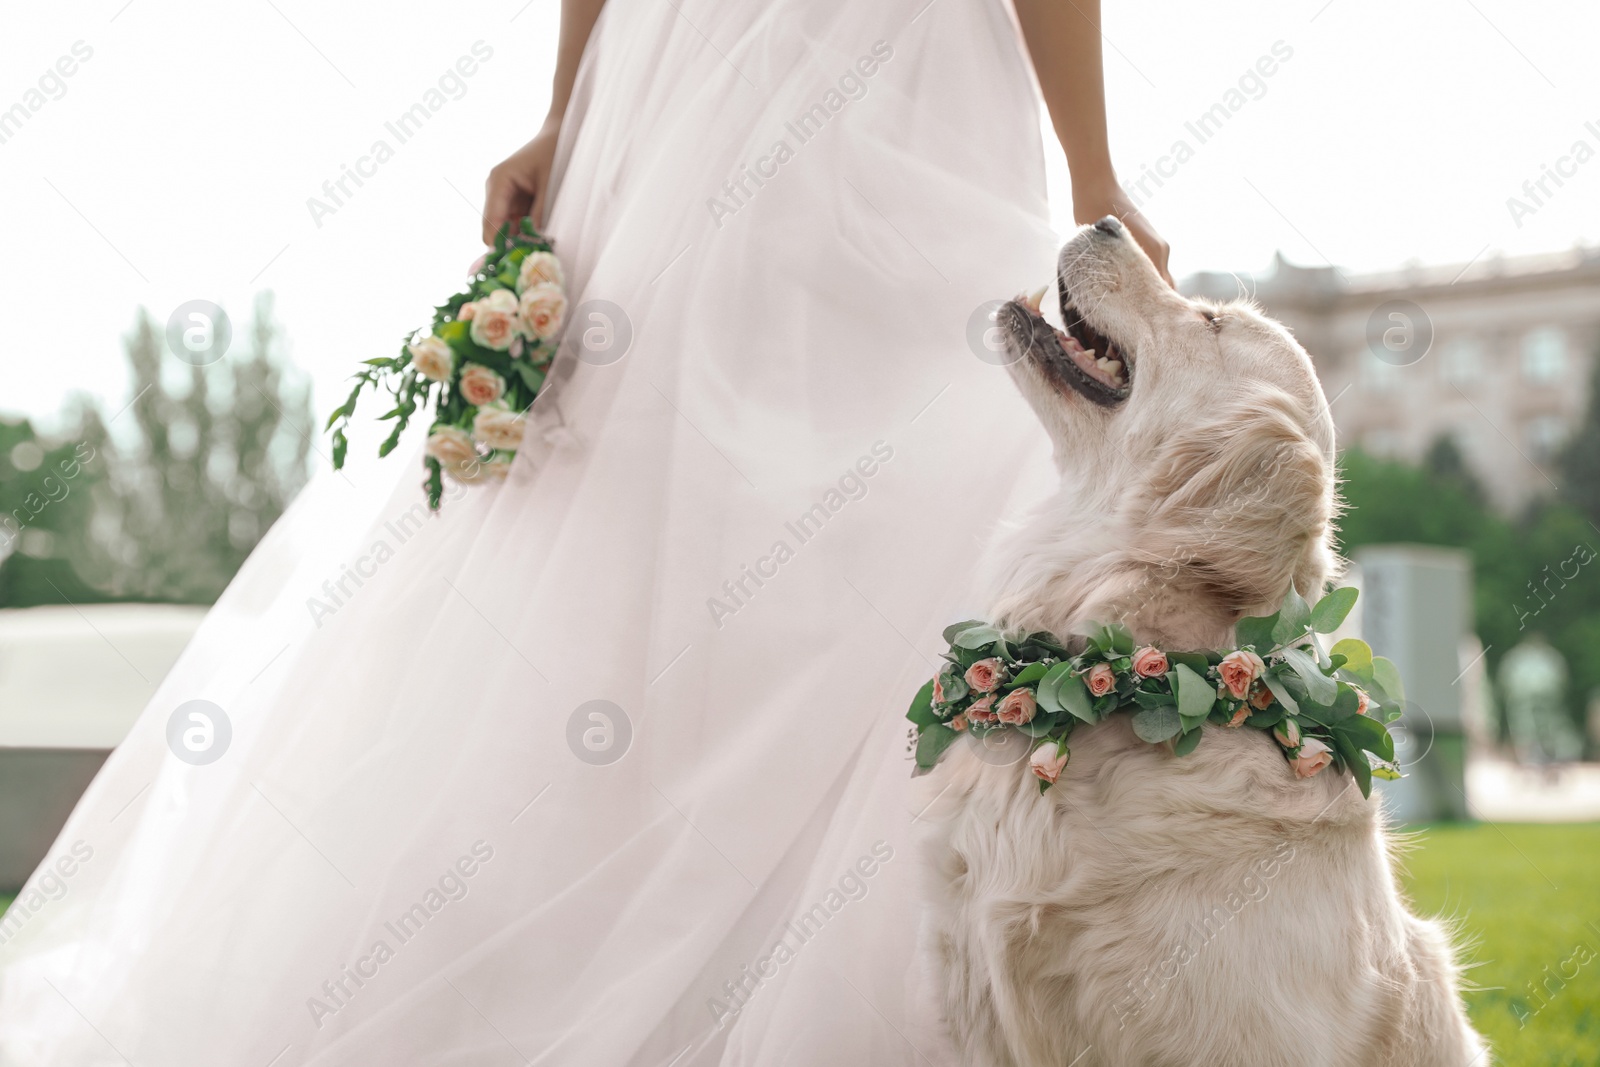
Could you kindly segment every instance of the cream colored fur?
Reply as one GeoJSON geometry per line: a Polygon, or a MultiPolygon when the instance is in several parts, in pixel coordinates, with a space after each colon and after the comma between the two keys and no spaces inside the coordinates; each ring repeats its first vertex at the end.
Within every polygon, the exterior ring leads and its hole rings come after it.
{"type": "MultiPolygon", "coordinates": [[[[1200,1064],[1233,1067],[1488,1067],[1486,1049],[1466,1021],[1458,990],[1458,969],[1445,929],[1409,914],[1392,873],[1391,847],[1378,805],[1335,769],[1298,781],[1267,734],[1207,725],[1199,749],[1182,759],[1135,738],[1125,714],[1072,734],[1071,761],[1059,784],[1042,796],[1025,765],[1004,763],[963,740],[919,787],[929,805],[917,822],[932,883],[924,937],[952,1040],[970,1067],[1147,1067],[1200,1064]]],[[[1242,303],[1217,306],[1186,300],[1166,287],[1126,233],[1082,230],[1062,251],[1058,270],[1078,309],[1132,358],[1131,396],[1115,409],[1094,405],[1023,355],[1011,370],[1053,440],[1061,486],[996,553],[991,617],[1002,624],[1069,634],[1085,620],[1123,621],[1140,641],[1178,648],[1223,647],[1241,613],[1271,613],[1291,584],[1312,598],[1337,574],[1330,544],[1336,505],[1332,422],[1309,358],[1283,328],[1242,303]]]]}

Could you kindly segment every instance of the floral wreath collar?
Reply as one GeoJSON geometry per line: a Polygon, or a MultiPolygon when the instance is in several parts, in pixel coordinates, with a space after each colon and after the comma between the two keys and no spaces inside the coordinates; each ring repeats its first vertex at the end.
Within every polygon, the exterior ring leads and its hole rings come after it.
{"type": "Polygon", "coordinates": [[[1147,743],[1170,743],[1174,755],[1186,756],[1198,746],[1206,721],[1228,728],[1248,727],[1270,732],[1299,778],[1310,778],[1331,764],[1353,775],[1364,796],[1370,796],[1372,777],[1400,778],[1388,724],[1401,715],[1404,694],[1397,668],[1358,639],[1341,640],[1325,653],[1317,636],[1335,631],[1358,599],[1357,589],[1342,586],[1310,605],[1292,588],[1279,612],[1267,617],[1245,617],[1236,624],[1237,648],[1224,651],[1166,651],[1150,646],[1136,647],[1129,629],[1119,624],[1091,626],[1082,636],[1086,648],[1075,656],[1049,632],[1002,632],[982,620],[957,623],[943,631],[949,646],[942,669],[916,694],[906,717],[916,726],[916,774],[927,773],[963,732],[980,738],[999,731],[1018,731],[1033,744],[1029,764],[1042,793],[1058,780],[1070,759],[1068,740],[1077,723],[1097,723],[1118,712],[1131,711],[1134,733],[1147,743]]]}

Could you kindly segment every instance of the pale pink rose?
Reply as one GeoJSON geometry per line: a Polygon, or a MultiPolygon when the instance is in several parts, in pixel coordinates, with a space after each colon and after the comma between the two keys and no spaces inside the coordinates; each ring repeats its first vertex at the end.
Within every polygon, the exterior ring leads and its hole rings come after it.
{"type": "Polygon", "coordinates": [[[996,697],[992,693],[976,701],[968,707],[966,714],[969,721],[976,723],[992,723],[998,721],[998,716],[992,708],[996,697]]]}
{"type": "Polygon", "coordinates": [[[948,723],[949,728],[957,732],[961,732],[965,730],[968,725],[966,714],[957,714],[948,723]]]}
{"type": "Polygon", "coordinates": [[[1095,665],[1090,669],[1085,678],[1090,693],[1096,697],[1102,696],[1112,691],[1115,686],[1115,672],[1110,664],[1102,662],[1095,665]]]}
{"type": "Polygon", "coordinates": [[[521,446],[525,428],[525,417],[501,407],[490,407],[480,410],[474,419],[473,436],[476,441],[493,449],[514,450],[521,446]]]}
{"type": "Polygon", "coordinates": [[[1265,685],[1257,682],[1251,692],[1248,703],[1257,710],[1265,710],[1269,708],[1274,698],[1272,691],[1265,685]]]}
{"type": "Polygon", "coordinates": [[[1225,725],[1230,728],[1237,728],[1243,725],[1250,713],[1250,708],[1245,705],[1241,705],[1234,712],[1232,716],[1225,725]]]}
{"type": "Polygon", "coordinates": [[[564,285],[564,275],[558,259],[552,253],[537,251],[528,254],[521,264],[515,288],[519,294],[539,285],[550,285],[559,288],[564,285]]]}
{"type": "Polygon", "coordinates": [[[942,671],[941,674],[935,676],[933,680],[932,699],[932,703],[937,704],[945,703],[945,696],[942,684],[942,671]]]}
{"type": "Polygon", "coordinates": [[[500,375],[491,369],[480,364],[468,363],[462,371],[459,386],[463,399],[473,406],[482,406],[498,401],[505,391],[505,381],[500,375]]]}
{"type": "Polygon", "coordinates": [[[1146,646],[1137,650],[1132,657],[1132,668],[1139,677],[1147,678],[1159,676],[1165,674],[1169,667],[1168,659],[1162,651],[1150,646],[1146,646]]]}
{"type": "Polygon", "coordinates": [[[1287,749],[1294,749],[1302,744],[1302,734],[1297,721],[1291,718],[1286,718],[1283,722],[1273,728],[1273,735],[1280,745],[1287,749]]]}
{"type": "Polygon", "coordinates": [[[471,321],[475,316],[477,307],[475,302],[470,302],[463,305],[456,314],[459,321],[471,321]]]}
{"type": "Polygon", "coordinates": [[[1070,760],[1070,751],[1058,754],[1056,743],[1047,742],[1034,750],[1030,758],[1030,768],[1036,777],[1050,783],[1056,783],[1070,760]]]}
{"type": "Polygon", "coordinates": [[[1366,715],[1374,703],[1371,697],[1361,688],[1352,686],[1353,691],[1357,694],[1358,704],[1357,714],[1366,715]]]}
{"type": "Polygon", "coordinates": [[[470,436],[464,431],[458,428],[449,426],[436,426],[430,432],[425,448],[426,454],[437,460],[447,468],[476,461],[479,455],[470,436]]]}
{"type": "Polygon", "coordinates": [[[997,709],[998,718],[1003,723],[1011,725],[1022,725],[1031,721],[1036,711],[1036,699],[1033,691],[1025,687],[1013,690],[1002,699],[997,709]]]}
{"type": "Polygon", "coordinates": [[[454,365],[454,355],[448,344],[437,336],[431,335],[407,346],[412,359],[412,364],[422,377],[435,381],[445,381],[449,379],[454,365]]]}
{"type": "Polygon", "coordinates": [[[1003,667],[1000,658],[991,657],[976,662],[966,669],[964,677],[970,688],[976,693],[987,693],[992,691],[1001,683],[1003,667]]]}
{"type": "Polygon", "coordinates": [[[1332,762],[1332,753],[1326,744],[1315,738],[1306,738],[1300,748],[1299,754],[1291,759],[1291,766],[1296,776],[1302,779],[1310,778],[1318,773],[1332,762]]]}
{"type": "Polygon", "coordinates": [[[1265,664],[1257,654],[1248,650],[1236,650],[1225,657],[1218,666],[1219,673],[1230,694],[1236,699],[1244,699],[1248,692],[1252,683],[1261,677],[1265,670],[1265,664]]]}
{"type": "Polygon", "coordinates": [[[516,296],[508,290],[496,290],[483,299],[470,306],[474,309],[470,317],[469,333],[473,341],[483,347],[497,351],[507,351],[522,329],[522,322],[518,315],[516,296]]]}
{"type": "Polygon", "coordinates": [[[549,341],[559,330],[566,312],[566,298],[559,286],[544,284],[534,286],[522,294],[519,311],[523,325],[528,334],[542,341],[549,341]]]}

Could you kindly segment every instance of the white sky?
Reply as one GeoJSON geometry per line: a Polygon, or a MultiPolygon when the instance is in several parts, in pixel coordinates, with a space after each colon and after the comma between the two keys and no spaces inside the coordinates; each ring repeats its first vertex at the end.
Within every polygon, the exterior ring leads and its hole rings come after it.
{"type": "MultiPolygon", "coordinates": [[[[0,410],[48,417],[74,389],[97,393],[112,412],[127,398],[120,341],[142,303],[162,322],[177,304],[203,297],[229,308],[241,338],[253,291],[273,288],[295,361],[314,378],[318,412],[330,410],[354,361],[390,351],[460,280],[479,250],[477,212],[486,170],[534,131],[547,99],[559,0],[316,4],[308,0],[94,0],[68,5],[8,4],[0,44],[0,110],[15,103],[79,40],[94,54],[0,151],[0,306],[6,342],[0,349],[0,410]],[[335,215],[314,226],[305,202],[482,38],[495,57],[335,215]]],[[[1463,262],[1495,250],[1516,255],[1600,241],[1600,158],[1587,163],[1535,214],[1514,225],[1505,201],[1582,139],[1600,149],[1600,71],[1591,54],[1600,33],[1600,5],[1574,0],[1526,6],[1509,0],[1210,0],[1206,3],[1104,1],[1113,150],[1125,181],[1169,151],[1184,130],[1280,40],[1294,55],[1144,206],[1174,247],[1173,271],[1264,269],[1277,248],[1298,262],[1367,270],[1420,262],[1463,262]]],[[[1052,195],[1067,226],[1065,167],[1052,143],[1052,195]]]]}

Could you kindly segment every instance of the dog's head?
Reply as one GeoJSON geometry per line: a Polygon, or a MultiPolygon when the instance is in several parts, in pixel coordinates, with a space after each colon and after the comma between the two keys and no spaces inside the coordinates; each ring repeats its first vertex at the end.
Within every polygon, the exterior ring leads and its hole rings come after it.
{"type": "Polygon", "coordinates": [[[1065,331],[1045,321],[1036,296],[1011,301],[997,315],[1011,356],[1010,371],[1052,439],[1064,490],[1056,503],[1058,534],[1080,540],[1066,554],[1093,572],[1101,588],[1078,591],[1079,607],[1128,618],[1139,614],[1153,581],[1200,598],[1230,621],[1247,612],[1274,610],[1291,585],[1313,598],[1335,567],[1330,545],[1336,508],[1333,424],[1310,358],[1285,329],[1244,302],[1221,305],[1185,298],[1168,287],[1122,224],[1110,217],[1080,230],[1058,255],[1056,286],[1065,331]]]}

